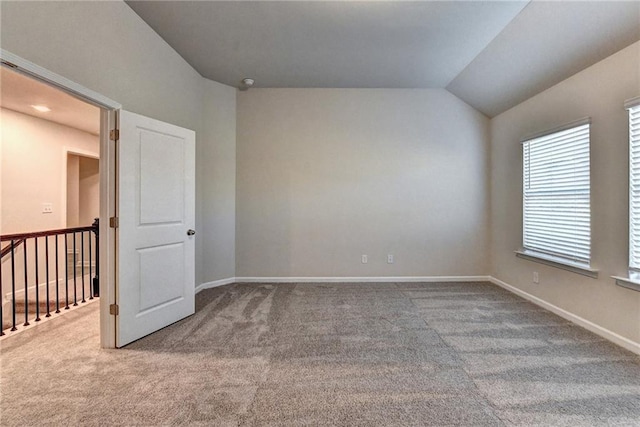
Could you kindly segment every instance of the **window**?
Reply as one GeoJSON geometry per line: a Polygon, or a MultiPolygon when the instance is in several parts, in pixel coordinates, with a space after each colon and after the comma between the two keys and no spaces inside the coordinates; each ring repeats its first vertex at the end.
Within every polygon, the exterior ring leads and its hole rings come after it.
{"type": "Polygon", "coordinates": [[[629,182],[629,258],[630,275],[634,276],[640,276],[640,100],[634,106],[628,106],[629,116],[629,171],[630,175],[629,182]]]}
{"type": "Polygon", "coordinates": [[[636,98],[626,102],[625,105],[629,113],[629,273],[628,277],[613,276],[617,284],[626,288],[640,291],[640,98],[636,98]]]}
{"type": "Polygon", "coordinates": [[[522,254],[559,264],[577,268],[590,270],[591,241],[590,224],[590,121],[586,119],[523,141],[523,249],[522,254]]]}

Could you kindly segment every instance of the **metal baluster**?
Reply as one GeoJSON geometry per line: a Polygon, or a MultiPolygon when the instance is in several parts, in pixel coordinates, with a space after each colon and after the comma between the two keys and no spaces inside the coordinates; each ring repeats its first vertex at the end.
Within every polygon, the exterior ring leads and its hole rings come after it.
{"type": "Polygon", "coordinates": [[[28,320],[29,311],[28,288],[28,272],[27,255],[28,243],[26,238],[23,243],[24,249],[24,257],[23,255],[24,263],[24,284],[25,288],[24,290],[25,318],[25,322],[22,326],[29,326],[30,324],[28,320]]]}
{"type": "Polygon", "coordinates": [[[89,296],[90,301],[94,298],[91,284],[92,272],[92,234],[90,231],[88,234],[88,239],[89,271],[89,279],[90,283],[89,296]]]}
{"type": "Polygon", "coordinates": [[[81,234],[81,271],[82,281],[81,279],[82,287],[82,303],[86,303],[85,296],[85,277],[84,268],[85,270],[84,261],[85,260],[84,253],[84,231],[82,231],[81,234]]]}
{"type": "Polygon", "coordinates": [[[17,331],[16,324],[16,301],[15,278],[15,242],[12,238],[11,243],[11,260],[12,294],[12,326],[11,331],[17,331]]]}
{"type": "Polygon", "coordinates": [[[77,288],[76,290],[77,284],[77,272],[76,245],[77,235],[76,237],[76,232],[73,232],[73,282],[74,298],[74,302],[73,306],[77,306],[77,288]]]}
{"type": "Polygon", "coordinates": [[[95,235],[95,258],[96,262],[95,267],[95,276],[93,279],[93,295],[99,298],[99,274],[100,258],[99,229],[99,218],[95,218],[93,224],[93,231],[95,235]]]}
{"type": "Polygon", "coordinates": [[[65,300],[66,304],[65,306],[65,310],[69,310],[69,292],[68,285],[69,281],[68,272],[68,238],[68,234],[64,234],[65,246],[65,300]]]}
{"type": "Polygon", "coordinates": [[[55,263],[56,285],[55,291],[56,295],[56,309],[55,313],[60,313],[59,296],[59,283],[60,279],[59,272],[59,242],[58,235],[55,235],[55,263]]]}
{"type": "Polygon", "coordinates": [[[34,241],[35,243],[35,288],[36,310],[36,316],[35,320],[36,322],[41,320],[40,317],[39,294],[39,268],[38,263],[39,265],[38,242],[38,237],[35,237],[34,241]]]}
{"type": "Polygon", "coordinates": [[[50,300],[49,277],[49,236],[45,236],[45,268],[46,290],[46,304],[47,310],[45,317],[51,317],[50,310],[50,300]]]}

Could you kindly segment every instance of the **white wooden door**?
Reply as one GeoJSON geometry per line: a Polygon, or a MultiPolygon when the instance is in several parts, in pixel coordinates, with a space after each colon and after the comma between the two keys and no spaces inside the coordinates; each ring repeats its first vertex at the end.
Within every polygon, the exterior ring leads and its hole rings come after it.
{"type": "Polygon", "coordinates": [[[119,222],[117,230],[117,271],[116,297],[118,308],[116,335],[116,345],[120,347],[160,329],[194,313],[195,309],[194,259],[195,241],[194,231],[195,221],[195,135],[193,131],[121,110],[119,117],[118,170],[118,188],[117,207],[119,222]]]}

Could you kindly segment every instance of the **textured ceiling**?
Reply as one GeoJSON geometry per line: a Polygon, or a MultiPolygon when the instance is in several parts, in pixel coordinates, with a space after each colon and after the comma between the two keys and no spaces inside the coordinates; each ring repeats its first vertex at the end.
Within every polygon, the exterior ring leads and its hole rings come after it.
{"type": "Polygon", "coordinates": [[[640,39],[640,2],[597,1],[593,2],[497,1],[416,1],[299,1],[126,1],[136,12],[204,77],[236,87],[244,77],[254,78],[258,87],[445,88],[490,117],[494,116],[640,39]]]}

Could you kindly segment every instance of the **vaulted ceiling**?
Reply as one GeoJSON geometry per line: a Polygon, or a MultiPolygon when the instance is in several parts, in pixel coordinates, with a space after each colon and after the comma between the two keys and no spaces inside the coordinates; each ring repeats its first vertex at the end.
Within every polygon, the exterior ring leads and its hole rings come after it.
{"type": "Polygon", "coordinates": [[[425,1],[127,1],[131,8],[204,77],[236,87],[244,77],[256,79],[256,87],[400,88],[445,88],[490,117],[496,115],[640,39],[640,2],[451,1],[445,2],[425,1]]]}

